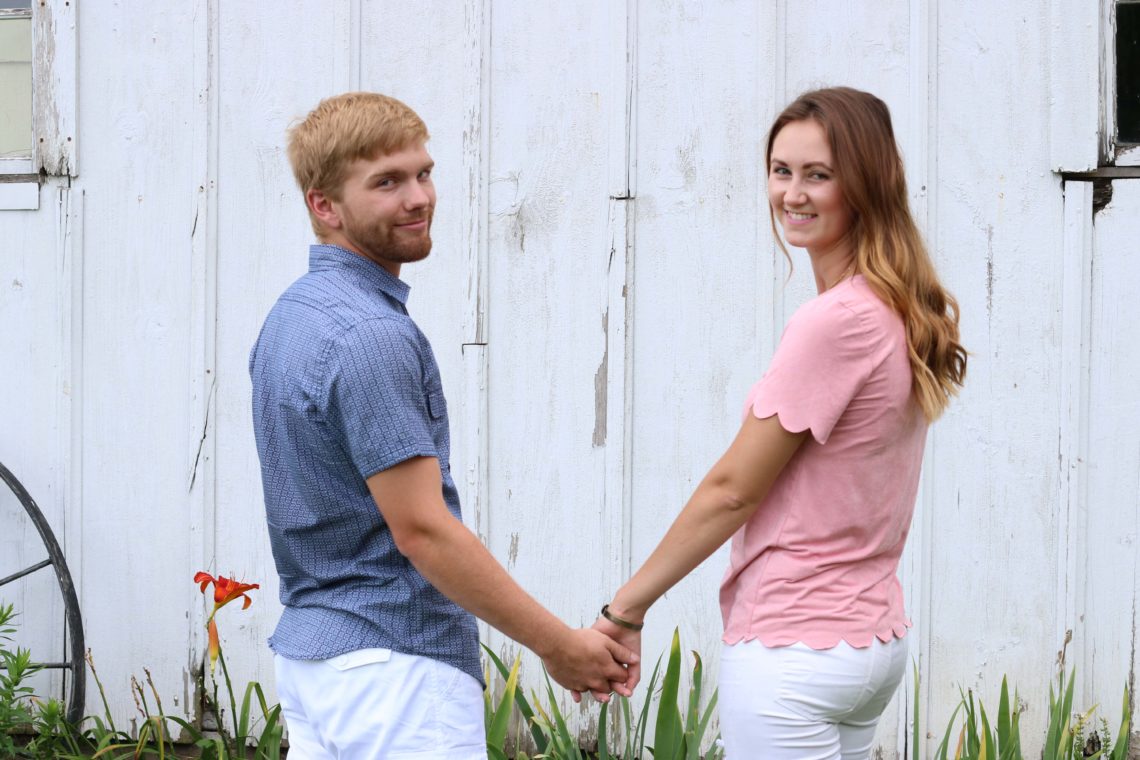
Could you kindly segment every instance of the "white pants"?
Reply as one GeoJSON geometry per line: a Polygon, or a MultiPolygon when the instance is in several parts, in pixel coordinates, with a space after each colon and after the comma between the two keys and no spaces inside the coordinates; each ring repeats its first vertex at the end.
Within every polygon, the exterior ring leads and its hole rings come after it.
{"type": "Polygon", "coordinates": [[[870,647],[857,649],[843,642],[829,650],[814,650],[802,644],[770,648],[754,641],[722,646],[719,685],[720,726],[728,760],[868,760],[878,719],[899,685],[905,671],[908,647],[904,638],[885,643],[875,640],[870,647]]]}
{"type": "Polygon", "coordinates": [[[319,661],[292,660],[276,655],[275,660],[278,694],[288,729],[289,760],[487,760],[482,689],[473,677],[451,666],[431,659],[380,649],[364,649],[319,661]]]}

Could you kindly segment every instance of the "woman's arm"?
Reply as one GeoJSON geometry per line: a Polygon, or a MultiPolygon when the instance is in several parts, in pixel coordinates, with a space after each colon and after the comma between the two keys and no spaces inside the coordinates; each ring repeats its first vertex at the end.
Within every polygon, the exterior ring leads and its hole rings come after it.
{"type": "MultiPolygon", "coordinates": [[[[612,614],[631,623],[641,623],[652,604],[663,594],[700,564],[736,532],[753,514],[784,467],[808,435],[808,431],[791,433],[784,429],[775,415],[761,420],[749,413],[730,447],[704,478],[658,545],[641,567],[617,593],[608,608],[612,614]]],[[[636,652],[640,651],[640,633],[617,626],[603,618],[595,626],[636,652]]],[[[640,675],[640,666],[630,666],[626,687],[633,689],[640,675]]]]}

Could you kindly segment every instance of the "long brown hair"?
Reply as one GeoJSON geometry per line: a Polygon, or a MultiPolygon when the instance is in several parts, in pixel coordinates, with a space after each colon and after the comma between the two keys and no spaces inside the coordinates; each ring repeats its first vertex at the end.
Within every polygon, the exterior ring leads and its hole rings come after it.
{"type": "MultiPolygon", "coordinates": [[[[767,140],[766,163],[769,172],[773,143],[780,130],[789,123],[811,119],[821,125],[827,137],[839,185],[855,216],[850,234],[854,244],[856,272],[862,274],[873,291],[901,317],[904,323],[915,397],[929,422],[940,416],[965,379],[968,354],[959,341],[959,307],[953,296],[942,287],[925,245],[910,212],[903,164],[893,133],[889,111],[885,103],[872,94],[845,87],[807,91],[782,111],[772,126],[767,140]]],[[[778,234],[775,240],[788,255],[778,234]]]]}

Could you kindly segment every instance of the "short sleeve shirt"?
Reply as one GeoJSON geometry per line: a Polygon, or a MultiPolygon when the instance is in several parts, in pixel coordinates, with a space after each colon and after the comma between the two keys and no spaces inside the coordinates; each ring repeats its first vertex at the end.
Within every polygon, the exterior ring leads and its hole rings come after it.
{"type": "Polygon", "coordinates": [[[767,373],[750,390],[744,412],[762,419],[775,415],[789,432],[810,431],[810,435],[788,463],[752,517],[732,539],[730,561],[720,594],[726,644],[755,639],[770,647],[801,642],[814,649],[827,649],[842,641],[858,648],[904,635],[908,626],[897,569],[913,515],[927,424],[914,396],[904,326],[899,316],[875,295],[861,275],[845,280],[802,306],[789,321],[767,373]]]}
{"type": "Polygon", "coordinates": [[[260,461],[270,542],[280,581],[280,597],[285,609],[269,642],[276,654],[293,659],[326,659],[349,651],[375,647],[428,657],[450,664],[482,681],[475,618],[437,591],[400,552],[367,487],[366,478],[416,456],[437,457],[442,475],[442,497],[452,515],[461,520],[459,497],[450,473],[448,416],[439,373],[429,342],[405,311],[409,287],[377,264],[337,246],[313,245],[308,272],[284,292],[270,312],[250,356],[254,427],[260,461]]]}

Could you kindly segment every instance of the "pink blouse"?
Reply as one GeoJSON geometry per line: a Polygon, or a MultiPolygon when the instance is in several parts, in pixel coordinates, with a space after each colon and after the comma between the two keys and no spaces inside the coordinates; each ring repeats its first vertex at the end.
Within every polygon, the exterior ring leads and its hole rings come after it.
{"type": "Polygon", "coordinates": [[[875,636],[884,641],[904,636],[910,623],[905,614],[901,587],[896,572],[913,514],[927,425],[913,394],[904,326],[899,316],[877,298],[861,275],[846,280],[800,307],[789,322],[768,370],[750,392],[744,409],[762,419],[776,414],[786,431],[812,433],[782,471],[753,516],[732,538],[730,564],[721,587],[720,600],[727,644],[756,639],[769,648],[801,642],[814,649],[829,649],[842,640],[854,647],[868,647],[875,636]]]}

